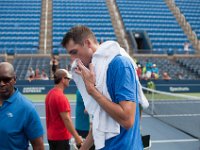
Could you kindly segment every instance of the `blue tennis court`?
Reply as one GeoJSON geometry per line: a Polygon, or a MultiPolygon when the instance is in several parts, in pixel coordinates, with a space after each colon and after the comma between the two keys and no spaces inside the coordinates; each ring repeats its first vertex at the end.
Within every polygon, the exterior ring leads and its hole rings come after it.
{"type": "MultiPolygon", "coordinates": [[[[151,136],[151,146],[150,150],[199,150],[200,148],[200,140],[197,138],[181,131],[178,129],[162,121],[156,116],[152,117],[152,116],[146,113],[143,113],[141,126],[142,133],[143,135],[148,134],[152,135],[151,136]]],[[[44,103],[34,103],[39,114],[46,133],[45,119],[45,108],[44,103]]],[[[200,121],[200,113],[197,114],[195,110],[195,114],[188,114],[189,118],[195,122],[195,120],[200,121]]],[[[187,110],[186,106],[190,107],[190,105],[183,105],[186,103],[180,102],[182,103],[174,102],[172,107],[177,107],[177,109],[181,107],[182,107],[187,110]]],[[[181,118],[185,116],[186,114],[181,115],[169,114],[171,115],[166,116],[168,115],[158,116],[161,117],[176,117],[181,118]]],[[[75,103],[71,103],[72,115],[73,120],[74,122],[75,114],[75,103]]],[[[45,144],[45,149],[48,150],[48,146],[46,134],[45,132],[44,140],[45,144]]],[[[198,109],[198,113],[200,110],[200,101],[195,103],[195,108],[193,109],[198,109]]],[[[198,124],[199,128],[198,132],[200,133],[200,124],[198,124]]],[[[166,107],[168,106],[165,103],[166,107]]],[[[193,102],[190,103],[193,104],[193,102]]],[[[190,126],[187,127],[190,128],[190,126]]]]}

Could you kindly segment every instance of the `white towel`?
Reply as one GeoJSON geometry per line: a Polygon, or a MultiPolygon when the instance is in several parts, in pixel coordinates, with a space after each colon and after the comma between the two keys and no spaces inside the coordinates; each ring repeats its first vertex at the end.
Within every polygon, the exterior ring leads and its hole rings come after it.
{"type": "MultiPolygon", "coordinates": [[[[93,115],[93,134],[94,142],[96,149],[100,149],[104,147],[105,143],[105,139],[106,140],[115,136],[119,134],[120,132],[120,125],[107,114],[98,104],[87,92],[85,86],[85,85],[82,79],[79,75],[75,73],[74,69],[76,65],[75,66],[75,61],[72,65],[72,76],[83,98],[84,104],[86,109],[90,115],[93,115]]],[[[111,41],[107,41],[100,45],[99,49],[93,54],[92,63],[94,66],[94,71],[96,75],[96,88],[105,96],[110,100],[111,100],[110,96],[107,89],[106,82],[106,76],[109,63],[110,63],[115,56],[120,54],[124,56],[127,56],[132,62],[134,66],[134,68],[136,68],[136,64],[135,63],[132,59],[126,52],[125,50],[121,48],[117,42],[111,41]]],[[[148,102],[142,91],[142,88],[140,84],[139,79],[138,81],[139,92],[138,94],[140,103],[141,103],[143,107],[148,107],[148,102]]]]}
{"type": "MultiPolygon", "coordinates": [[[[128,57],[131,61],[135,69],[136,78],[138,82],[138,88],[139,86],[138,95],[139,103],[141,104],[143,108],[147,108],[149,105],[148,101],[143,92],[142,87],[139,81],[136,70],[137,70],[137,66],[135,62],[134,61],[124,49],[120,47],[118,43],[114,41],[108,41],[101,44],[99,49],[94,53],[93,57],[92,62],[94,65],[96,70],[95,71],[96,74],[98,74],[98,77],[100,81],[97,83],[95,84],[97,85],[101,83],[105,83],[104,85],[106,85],[106,83],[105,82],[101,82],[104,80],[105,81],[108,65],[115,56],[120,54],[120,55],[128,57]],[[103,79],[100,77],[104,76],[104,78],[103,79]],[[104,75],[102,75],[103,73],[104,71],[104,75]]],[[[107,90],[107,85],[106,88],[105,86],[106,90],[107,90]]],[[[102,87],[101,85],[100,89],[102,87]]]]}
{"type": "MultiPolygon", "coordinates": [[[[89,114],[93,116],[92,130],[94,141],[95,147],[96,149],[100,149],[104,147],[105,145],[105,140],[113,137],[119,134],[120,132],[120,125],[107,114],[98,104],[87,92],[85,86],[85,85],[80,75],[76,74],[74,71],[75,65],[76,67],[75,62],[73,62],[72,67],[72,77],[74,80],[83,98],[84,104],[86,109],[89,114]]],[[[98,78],[96,78],[96,88],[110,100],[111,100],[110,96],[107,90],[106,81],[106,73],[105,68],[107,71],[108,64],[106,64],[107,57],[105,57],[99,56],[94,54],[94,58],[96,58],[92,60],[93,65],[94,63],[95,74],[98,74],[98,78]],[[100,66],[98,62],[102,62],[100,66]],[[97,60],[97,61],[94,60],[98,59],[97,60]]]]}

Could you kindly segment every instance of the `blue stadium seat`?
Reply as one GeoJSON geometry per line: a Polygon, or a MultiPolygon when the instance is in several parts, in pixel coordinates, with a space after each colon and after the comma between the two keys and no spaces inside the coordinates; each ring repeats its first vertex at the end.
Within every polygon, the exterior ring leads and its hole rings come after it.
{"type": "Polygon", "coordinates": [[[193,30],[197,35],[197,36],[200,41],[200,1],[198,0],[182,1],[184,0],[175,0],[176,5],[180,8],[181,12],[182,13],[183,13],[186,18],[186,19],[190,24],[193,30]]]}
{"type": "Polygon", "coordinates": [[[148,35],[153,46],[153,53],[155,53],[162,54],[166,52],[161,52],[162,49],[164,51],[171,48],[172,49],[179,49],[183,48],[183,44],[187,41],[187,38],[183,31],[177,22],[175,18],[164,1],[162,0],[155,0],[151,1],[141,0],[116,0],[117,5],[121,15],[126,30],[142,31],[146,31],[148,35]]]}
{"type": "Polygon", "coordinates": [[[39,49],[35,49],[36,44],[38,47],[39,43],[40,23],[41,9],[41,0],[19,0],[21,1],[15,0],[0,0],[0,51],[5,50],[9,52],[11,48],[15,53],[37,53],[39,49]]]}
{"type": "Polygon", "coordinates": [[[60,44],[65,33],[72,27],[79,24],[84,25],[85,25],[91,28],[94,33],[97,37],[97,40],[100,41],[102,37],[105,40],[116,40],[116,37],[112,25],[108,9],[104,0],[100,0],[96,1],[92,0],[67,0],[63,1],[57,0],[53,0],[53,46],[55,50],[57,49],[62,53],[66,53],[66,50],[63,49],[60,44]]]}

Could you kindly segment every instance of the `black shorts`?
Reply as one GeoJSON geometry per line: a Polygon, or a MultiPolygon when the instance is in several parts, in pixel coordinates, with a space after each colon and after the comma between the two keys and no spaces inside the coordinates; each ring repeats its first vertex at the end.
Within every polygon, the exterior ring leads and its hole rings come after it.
{"type": "Polygon", "coordinates": [[[70,150],[69,140],[56,140],[58,141],[52,140],[48,140],[49,146],[49,150],[70,150]]]}
{"type": "Polygon", "coordinates": [[[89,131],[80,130],[76,129],[76,130],[81,137],[86,138],[89,132],[89,131]]]}

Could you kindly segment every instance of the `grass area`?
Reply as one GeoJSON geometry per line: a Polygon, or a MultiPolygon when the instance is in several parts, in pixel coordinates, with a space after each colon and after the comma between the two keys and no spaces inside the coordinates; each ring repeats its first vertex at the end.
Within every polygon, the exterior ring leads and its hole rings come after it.
{"type": "MultiPolygon", "coordinates": [[[[29,99],[34,102],[44,102],[46,95],[44,94],[25,94],[25,96],[29,99]]],[[[183,100],[183,98],[171,96],[160,94],[154,94],[154,95],[153,99],[156,100],[164,99],[165,100],[183,100]]],[[[75,102],[76,98],[76,95],[74,94],[66,94],[66,96],[69,100],[71,102],[75,102]]],[[[178,94],[183,94],[185,95],[199,97],[200,100],[200,93],[180,93],[178,94]]],[[[145,94],[148,100],[151,100],[152,98],[152,94],[145,94]]]]}
{"type": "MultiPolygon", "coordinates": [[[[160,94],[156,93],[152,94],[146,94],[148,93],[145,94],[148,100],[190,100],[188,98],[184,98],[184,96],[182,97],[171,95],[160,94]]],[[[185,95],[190,96],[199,97],[199,101],[200,99],[200,93],[175,93],[181,95],[185,95]]]]}
{"type": "MultiPolygon", "coordinates": [[[[47,94],[24,94],[24,96],[31,100],[33,102],[44,102],[46,95],[47,94]]],[[[66,96],[69,100],[71,102],[75,102],[76,97],[75,94],[66,94],[66,96]]]]}
{"type": "MultiPolygon", "coordinates": [[[[200,93],[182,93],[185,95],[193,96],[200,97],[200,93]]],[[[180,92],[180,94],[181,94],[181,93],[180,92]]]]}

